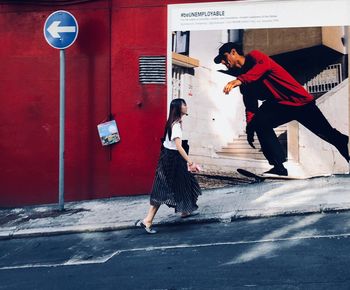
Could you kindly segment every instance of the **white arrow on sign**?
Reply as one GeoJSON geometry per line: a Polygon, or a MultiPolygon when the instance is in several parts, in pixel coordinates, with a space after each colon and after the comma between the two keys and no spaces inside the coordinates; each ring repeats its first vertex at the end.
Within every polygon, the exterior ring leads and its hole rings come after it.
{"type": "Polygon", "coordinates": [[[74,26],[59,26],[61,22],[62,21],[54,21],[47,29],[47,30],[51,35],[54,38],[60,38],[59,32],[60,33],[64,33],[68,32],[72,33],[76,32],[76,27],[74,26]]]}

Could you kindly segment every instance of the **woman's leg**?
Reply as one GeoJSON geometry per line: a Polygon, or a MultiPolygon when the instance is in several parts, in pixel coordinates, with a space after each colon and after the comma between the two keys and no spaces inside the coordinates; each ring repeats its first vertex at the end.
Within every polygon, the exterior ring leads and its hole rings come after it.
{"type": "Polygon", "coordinates": [[[151,227],[155,216],[160,206],[159,205],[157,206],[151,205],[148,212],[147,216],[144,218],[143,222],[145,226],[149,228],[151,227]]]}

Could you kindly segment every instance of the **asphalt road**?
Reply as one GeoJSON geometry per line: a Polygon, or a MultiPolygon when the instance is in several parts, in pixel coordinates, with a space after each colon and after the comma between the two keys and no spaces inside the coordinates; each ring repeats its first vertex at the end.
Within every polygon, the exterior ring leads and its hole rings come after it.
{"type": "Polygon", "coordinates": [[[290,217],[279,217],[264,219],[235,221],[230,223],[191,224],[158,228],[159,234],[149,236],[139,229],[100,233],[89,233],[49,237],[18,239],[0,241],[0,289],[279,289],[350,289],[350,211],[337,214],[318,214],[290,217]]]}

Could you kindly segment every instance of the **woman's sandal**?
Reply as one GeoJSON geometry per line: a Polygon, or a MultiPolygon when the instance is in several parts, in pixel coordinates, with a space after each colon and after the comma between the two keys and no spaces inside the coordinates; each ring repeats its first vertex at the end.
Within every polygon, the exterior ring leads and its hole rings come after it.
{"type": "Polygon", "coordinates": [[[145,231],[149,234],[155,234],[158,232],[150,227],[148,227],[142,222],[144,221],[138,220],[135,222],[135,226],[138,227],[140,227],[144,229],[145,229],[145,231]]]}
{"type": "Polygon", "coordinates": [[[183,214],[179,217],[183,218],[187,218],[199,215],[199,212],[192,212],[187,214],[183,214]]]}

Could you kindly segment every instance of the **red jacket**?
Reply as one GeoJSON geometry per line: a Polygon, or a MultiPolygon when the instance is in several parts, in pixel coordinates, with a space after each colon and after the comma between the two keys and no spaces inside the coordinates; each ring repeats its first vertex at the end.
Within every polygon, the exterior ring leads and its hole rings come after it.
{"type": "Polygon", "coordinates": [[[268,100],[275,101],[280,104],[288,106],[301,106],[309,103],[313,101],[314,97],[305,90],[303,86],[298,83],[287,71],[268,56],[256,50],[255,50],[246,55],[245,62],[239,72],[237,78],[243,83],[240,87],[246,109],[247,124],[251,121],[258,107],[258,100],[268,100]]]}

